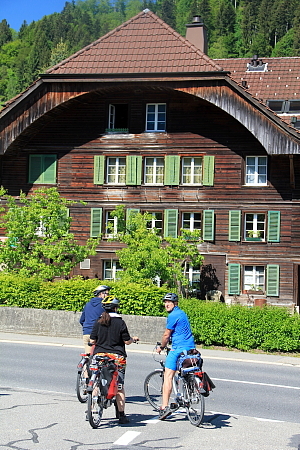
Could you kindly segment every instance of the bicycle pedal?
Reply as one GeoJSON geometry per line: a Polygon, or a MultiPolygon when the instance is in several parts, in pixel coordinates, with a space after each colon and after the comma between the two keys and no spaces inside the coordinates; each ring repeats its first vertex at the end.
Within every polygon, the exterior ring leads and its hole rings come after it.
{"type": "Polygon", "coordinates": [[[179,404],[178,403],[174,403],[174,402],[170,404],[170,409],[173,410],[177,410],[179,408],[179,404]]]}

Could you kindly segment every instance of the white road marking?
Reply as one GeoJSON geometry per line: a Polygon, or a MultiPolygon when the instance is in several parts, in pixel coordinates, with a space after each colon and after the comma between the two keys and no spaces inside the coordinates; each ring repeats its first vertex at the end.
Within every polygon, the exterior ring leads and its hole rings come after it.
{"type": "Polygon", "coordinates": [[[217,378],[213,377],[213,381],[222,381],[236,383],[248,384],[266,386],[271,387],[282,388],[291,389],[300,390],[300,387],[290,386],[284,385],[280,385],[264,383],[248,381],[238,380],[227,379],[217,378]]]}
{"type": "Polygon", "coordinates": [[[127,445],[134,439],[139,435],[141,434],[141,432],[131,431],[127,431],[127,432],[114,442],[113,445],[127,445]]]}

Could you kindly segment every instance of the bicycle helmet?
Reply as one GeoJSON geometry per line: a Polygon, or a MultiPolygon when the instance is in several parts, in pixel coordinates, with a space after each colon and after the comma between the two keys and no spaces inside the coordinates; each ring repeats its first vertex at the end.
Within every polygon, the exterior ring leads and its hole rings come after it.
{"type": "Polygon", "coordinates": [[[117,307],[118,307],[120,303],[118,299],[116,297],[112,296],[109,296],[102,300],[102,305],[106,312],[107,311],[112,311],[117,307]]]}
{"type": "Polygon", "coordinates": [[[98,293],[100,293],[107,290],[109,291],[111,288],[111,287],[104,285],[99,285],[94,291],[94,295],[96,295],[96,296],[100,294],[98,293]]]}
{"type": "Polygon", "coordinates": [[[168,293],[163,297],[163,301],[179,302],[178,301],[178,295],[173,293],[168,293]]]}

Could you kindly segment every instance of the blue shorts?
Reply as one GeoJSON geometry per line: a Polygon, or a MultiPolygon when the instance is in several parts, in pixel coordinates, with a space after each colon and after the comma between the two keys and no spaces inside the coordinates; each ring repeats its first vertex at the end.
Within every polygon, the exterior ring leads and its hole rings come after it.
{"type": "Polygon", "coordinates": [[[188,351],[195,347],[192,347],[190,348],[172,349],[167,356],[165,363],[165,367],[172,370],[176,371],[177,369],[177,361],[179,356],[182,351],[186,350],[188,351]]]}

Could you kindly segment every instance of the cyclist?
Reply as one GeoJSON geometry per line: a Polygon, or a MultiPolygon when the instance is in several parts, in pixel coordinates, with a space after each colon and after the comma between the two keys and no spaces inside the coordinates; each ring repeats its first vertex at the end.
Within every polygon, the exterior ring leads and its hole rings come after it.
{"type": "Polygon", "coordinates": [[[90,337],[91,341],[95,346],[94,355],[106,355],[116,360],[118,367],[118,389],[116,397],[116,416],[119,420],[119,424],[125,424],[129,422],[129,420],[125,414],[125,396],[124,383],[126,363],[126,359],[127,355],[125,349],[125,344],[128,345],[139,340],[138,336],[130,337],[126,324],[117,312],[120,301],[112,296],[108,296],[102,303],[104,311],[98,321],[95,323],[90,337]]]}
{"type": "Polygon", "coordinates": [[[178,306],[178,296],[173,293],[167,293],[163,299],[165,308],[168,313],[166,328],[161,340],[161,346],[156,349],[159,354],[167,345],[172,338],[172,347],[166,359],[163,388],[162,405],[159,414],[159,419],[163,420],[171,414],[172,410],[169,406],[169,401],[172,389],[172,384],[173,378],[177,369],[177,360],[181,352],[185,350],[187,351],[195,348],[195,344],[190,325],[187,315],[178,306]]]}
{"type": "Polygon", "coordinates": [[[94,297],[85,305],[80,318],[79,321],[82,326],[83,334],[83,342],[86,354],[90,354],[90,346],[88,345],[90,341],[90,336],[93,326],[95,322],[101,315],[104,311],[102,304],[103,299],[107,297],[109,293],[110,287],[105,285],[99,285],[94,291],[94,297]]]}

